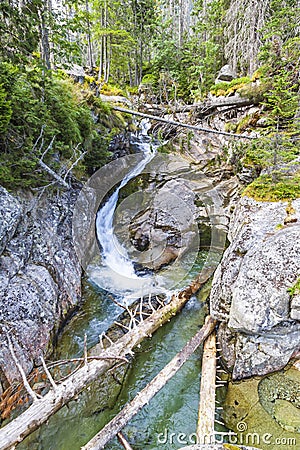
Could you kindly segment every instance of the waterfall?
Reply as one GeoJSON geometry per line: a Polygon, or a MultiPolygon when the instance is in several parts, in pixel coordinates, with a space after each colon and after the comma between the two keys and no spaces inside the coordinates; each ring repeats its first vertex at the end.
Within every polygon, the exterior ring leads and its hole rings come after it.
{"type": "MultiPolygon", "coordinates": [[[[138,280],[141,278],[135,273],[134,266],[127,253],[126,249],[118,240],[114,233],[113,224],[114,215],[118,200],[120,190],[132,179],[141,173],[147,164],[151,161],[155,154],[155,146],[153,147],[147,134],[149,127],[149,122],[145,120],[141,122],[141,129],[138,134],[134,136],[132,143],[135,146],[144,154],[144,158],[125,176],[119,186],[97,213],[96,224],[96,230],[98,239],[101,246],[102,264],[107,270],[101,272],[104,277],[109,272],[114,271],[112,276],[115,280],[121,278],[125,281],[124,278],[128,281],[138,280]]],[[[99,272],[98,279],[100,274],[99,272]]]]}

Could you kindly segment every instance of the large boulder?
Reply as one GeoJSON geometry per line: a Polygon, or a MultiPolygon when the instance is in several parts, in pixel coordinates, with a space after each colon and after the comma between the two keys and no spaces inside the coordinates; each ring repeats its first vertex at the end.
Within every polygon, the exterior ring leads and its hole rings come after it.
{"type": "Polygon", "coordinates": [[[244,196],[237,205],[231,221],[229,235],[230,245],[224,254],[222,261],[214,275],[211,296],[211,312],[213,316],[224,323],[220,330],[219,337],[224,350],[226,362],[233,370],[233,379],[239,379],[255,375],[262,375],[284,367],[300,344],[300,327],[297,298],[291,301],[288,289],[295,284],[300,275],[300,199],[293,202],[295,213],[293,222],[284,226],[287,215],[287,203],[283,202],[276,203],[258,202],[244,196]]]}
{"type": "Polygon", "coordinates": [[[147,188],[126,197],[116,210],[115,223],[115,232],[119,241],[124,244],[132,260],[140,267],[146,270],[158,270],[180,260],[181,256],[188,254],[197,256],[199,246],[206,249],[216,246],[216,251],[223,248],[228,227],[228,219],[224,213],[224,204],[236,193],[237,181],[235,177],[220,182],[217,178],[206,176],[202,170],[195,169],[189,162],[178,155],[163,156],[151,161],[147,183],[147,188]]]}
{"type": "Polygon", "coordinates": [[[229,82],[236,78],[237,76],[236,72],[235,72],[229,64],[226,64],[220,69],[219,73],[215,82],[216,84],[220,82],[226,81],[229,82]]]}

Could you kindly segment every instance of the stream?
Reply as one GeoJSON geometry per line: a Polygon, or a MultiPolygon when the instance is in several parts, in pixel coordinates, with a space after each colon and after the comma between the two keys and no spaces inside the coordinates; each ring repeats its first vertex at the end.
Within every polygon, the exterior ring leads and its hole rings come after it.
{"type": "MultiPolygon", "coordinates": [[[[100,208],[96,218],[96,231],[101,251],[101,261],[89,267],[83,281],[83,307],[70,321],[59,338],[53,360],[82,357],[85,333],[89,348],[98,343],[100,334],[108,329],[123,310],[111,300],[112,296],[120,302],[130,302],[142,295],[153,293],[154,286],[167,297],[174,287],[178,288],[193,280],[205,265],[212,263],[213,253],[208,249],[201,249],[195,258],[195,247],[191,246],[191,253],[186,252],[180,263],[169,268],[162,267],[158,272],[148,271],[137,272],[126,247],[114,234],[114,221],[120,192],[131,180],[139,175],[155,157],[157,144],[152,142],[147,135],[147,124],[142,124],[141,132],[132,138],[132,147],[144,154],[144,158],[133,168],[127,174],[117,188],[100,208]],[[112,289],[107,289],[109,282],[112,289]]],[[[44,425],[24,441],[18,448],[22,449],[57,450],[78,450],[90,439],[167,364],[203,324],[207,311],[206,299],[209,294],[209,287],[204,287],[197,296],[192,297],[182,312],[154,334],[151,340],[146,340],[136,350],[134,358],[128,368],[123,366],[119,369],[106,375],[99,381],[94,383],[55,415],[44,425]]],[[[123,431],[135,450],[157,450],[162,448],[172,450],[194,443],[198,411],[201,364],[201,350],[198,350],[175,376],[129,424],[123,431]]],[[[105,448],[113,450],[124,448],[114,439],[105,448]]],[[[222,397],[222,390],[218,390],[218,398],[222,397]]]]}

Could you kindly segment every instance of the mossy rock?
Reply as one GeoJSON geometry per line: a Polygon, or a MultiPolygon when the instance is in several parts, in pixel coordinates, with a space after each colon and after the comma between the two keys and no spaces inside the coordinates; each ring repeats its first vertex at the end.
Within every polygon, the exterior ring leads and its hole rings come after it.
{"type": "Polygon", "coordinates": [[[237,444],[242,445],[248,437],[247,445],[253,445],[264,450],[283,450],[287,448],[299,448],[295,445],[300,442],[300,413],[299,404],[300,400],[299,395],[300,372],[293,368],[269,376],[262,379],[257,378],[237,383],[229,383],[227,395],[224,407],[224,413],[223,417],[227,427],[237,433],[238,440],[237,444]],[[287,443],[291,444],[289,447],[287,443]]]}

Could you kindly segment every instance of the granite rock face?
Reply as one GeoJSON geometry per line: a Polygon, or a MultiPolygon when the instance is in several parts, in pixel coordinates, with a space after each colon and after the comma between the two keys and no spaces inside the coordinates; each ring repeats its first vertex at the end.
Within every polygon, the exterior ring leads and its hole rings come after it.
{"type": "Polygon", "coordinates": [[[299,303],[296,297],[291,299],[288,291],[295,283],[300,275],[300,200],[293,201],[293,206],[297,221],[284,226],[286,215],[287,203],[282,202],[266,203],[243,197],[237,204],[231,220],[228,237],[231,243],[225,252],[222,260],[214,275],[211,297],[211,311],[213,316],[224,323],[220,335],[221,345],[226,346],[231,342],[231,355],[226,352],[227,365],[232,368],[234,380],[256,375],[263,375],[284,367],[300,345],[299,303]]]}
{"type": "Polygon", "coordinates": [[[4,188],[0,189],[0,207],[2,214],[0,241],[1,254],[0,259],[0,378],[4,386],[21,377],[7,347],[7,333],[9,333],[16,354],[26,373],[30,372],[41,356],[51,352],[52,340],[61,323],[81,300],[81,268],[73,249],[71,231],[72,211],[77,195],[75,191],[69,191],[56,196],[43,195],[38,201],[28,195],[16,198],[11,196],[4,188]]]}
{"type": "Polygon", "coordinates": [[[126,198],[116,212],[115,224],[115,232],[120,242],[125,243],[132,260],[144,268],[152,270],[158,270],[171,264],[187,252],[199,248],[208,249],[212,247],[218,249],[224,247],[229,221],[224,206],[236,193],[238,186],[238,181],[234,176],[229,179],[221,180],[215,175],[205,174],[202,167],[191,167],[189,162],[178,155],[167,155],[152,161],[149,168],[150,175],[147,188],[126,198]]]}
{"type": "Polygon", "coordinates": [[[21,218],[22,212],[22,207],[16,199],[11,195],[2,187],[0,185],[0,215],[1,219],[0,226],[0,254],[2,253],[7,243],[14,233],[17,226],[21,218]]]}

